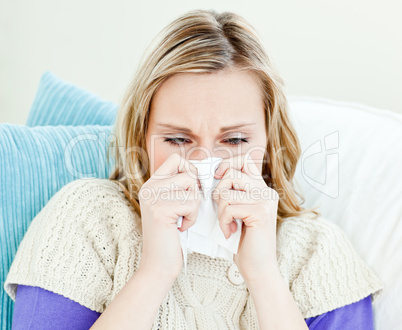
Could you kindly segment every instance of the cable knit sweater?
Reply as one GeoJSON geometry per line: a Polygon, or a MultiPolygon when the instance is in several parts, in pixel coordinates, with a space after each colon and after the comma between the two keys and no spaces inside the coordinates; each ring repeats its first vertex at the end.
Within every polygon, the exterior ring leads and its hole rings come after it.
{"type": "MultiPolygon", "coordinates": [[[[33,220],[20,244],[4,284],[4,289],[14,301],[18,284],[40,287],[71,299],[92,310],[102,313],[139,267],[142,251],[142,240],[141,219],[125,196],[118,184],[108,179],[89,178],[76,180],[67,184],[55,194],[33,220]]],[[[384,285],[356,253],[344,234],[337,226],[322,218],[317,220],[307,216],[286,218],[278,230],[277,241],[277,254],[280,270],[304,318],[309,318],[358,301],[371,294],[375,298],[384,285]]],[[[235,262],[222,258],[214,258],[194,252],[188,255],[187,275],[182,271],[161,304],[155,319],[152,329],[259,329],[255,307],[245,283],[233,284],[228,278],[228,269],[235,262]]]]}

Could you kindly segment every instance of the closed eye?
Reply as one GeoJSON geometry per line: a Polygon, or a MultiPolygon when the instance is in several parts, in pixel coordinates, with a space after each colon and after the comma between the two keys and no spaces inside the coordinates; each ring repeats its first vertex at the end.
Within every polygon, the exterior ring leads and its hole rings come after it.
{"type": "MultiPolygon", "coordinates": [[[[164,142],[166,142],[174,146],[184,145],[192,142],[184,138],[165,138],[164,142]],[[178,142],[180,140],[183,142],[178,142]]],[[[239,145],[243,143],[249,143],[248,139],[244,138],[232,138],[224,140],[225,142],[226,143],[230,145],[239,145]]]]}

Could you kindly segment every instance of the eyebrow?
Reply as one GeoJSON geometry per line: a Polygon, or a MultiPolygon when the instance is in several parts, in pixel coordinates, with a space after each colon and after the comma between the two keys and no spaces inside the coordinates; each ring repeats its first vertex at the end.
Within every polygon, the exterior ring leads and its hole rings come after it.
{"type": "MultiPolygon", "coordinates": [[[[190,135],[194,135],[191,130],[185,127],[176,126],[176,125],[168,123],[155,123],[159,126],[160,126],[176,130],[190,135]]],[[[221,127],[220,129],[220,133],[221,133],[234,129],[243,128],[241,127],[255,125],[258,123],[240,123],[238,124],[229,126],[221,127]]]]}

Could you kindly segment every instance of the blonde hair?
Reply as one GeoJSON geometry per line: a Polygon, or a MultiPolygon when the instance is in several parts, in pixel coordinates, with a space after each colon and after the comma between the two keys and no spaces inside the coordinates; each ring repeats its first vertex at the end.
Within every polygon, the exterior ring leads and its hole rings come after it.
{"type": "Polygon", "coordinates": [[[152,97],[167,78],[177,73],[187,72],[198,73],[211,73],[234,67],[254,73],[258,79],[264,103],[266,123],[267,145],[267,158],[263,161],[262,175],[267,185],[278,192],[280,199],[278,205],[277,219],[279,224],[287,217],[299,216],[305,213],[314,213],[316,217],[320,214],[313,209],[305,209],[300,206],[305,200],[294,188],[293,179],[297,162],[301,154],[301,149],[299,141],[288,117],[288,104],[284,92],[284,82],[271,62],[260,38],[256,31],[243,17],[231,12],[218,13],[213,10],[193,10],[177,18],[163,29],[155,38],[145,51],[140,64],[123,98],[112,133],[116,139],[110,143],[115,149],[115,167],[109,179],[118,182],[137,213],[141,216],[138,194],[141,187],[149,178],[149,159],[146,153],[146,136],[149,118],[149,111],[152,97]],[[138,177],[132,177],[131,173],[139,173],[138,177]],[[301,204],[297,198],[301,198],[301,204]]]}

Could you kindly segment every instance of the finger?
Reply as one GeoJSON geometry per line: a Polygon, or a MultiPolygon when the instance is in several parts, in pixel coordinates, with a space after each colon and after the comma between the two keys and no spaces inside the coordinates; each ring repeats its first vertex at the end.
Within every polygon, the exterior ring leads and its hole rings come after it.
{"type": "Polygon", "coordinates": [[[230,236],[232,232],[233,225],[232,225],[234,218],[233,218],[229,216],[231,214],[227,214],[226,208],[230,206],[230,204],[229,203],[225,201],[221,201],[219,204],[218,209],[218,218],[222,232],[224,233],[225,238],[231,237],[230,236]]]}
{"type": "MultiPolygon", "coordinates": [[[[166,175],[157,177],[152,176],[147,184],[147,188],[157,187],[158,189],[181,190],[194,190],[198,189],[201,190],[201,184],[197,176],[198,175],[191,171],[182,171],[184,172],[179,172],[171,176],[166,175]]],[[[195,167],[198,174],[198,170],[192,163],[188,163],[195,167]]]]}
{"type": "Polygon", "coordinates": [[[199,210],[200,209],[195,206],[193,206],[193,208],[190,212],[186,213],[183,211],[179,213],[182,214],[183,214],[182,223],[182,224],[179,228],[178,227],[179,231],[183,232],[187,230],[195,224],[198,216],[199,210]]]}
{"type": "Polygon", "coordinates": [[[237,228],[237,223],[236,225],[232,225],[231,223],[236,219],[242,219],[242,216],[246,216],[249,214],[245,214],[242,210],[242,205],[236,205],[222,204],[225,206],[223,206],[219,216],[218,217],[220,227],[226,239],[227,239],[231,236],[233,228],[235,227],[232,226],[236,226],[236,230],[237,228]]]}
{"type": "Polygon", "coordinates": [[[259,193],[256,194],[257,198],[258,199],[254,198],[253,194],[249,191],[236,190],[232,189],[233,190],[221,191],[221,192],[218,196],[218,204],[223,203],[227,203],[231,205],[236,204],[255,204],[259,201],[258,194],[259,193]]]}
{"type": "Polygon", "coordinates": [[[158,187],[161,187],[168,188],[171,190],[201,190],[201,184],[198,178],[194,177],[193,173],[183,172],[184,173],[179,173],[177,174],[173,177],[165,179],[162,181],[158,183],[158,187]]]}
{"type": "Polygon", "coordinates": [[[193,174],[196,179],[198,176],[198,170],[196,166],[181,156],[177,153],[172,153],[154,173],[151,178],[155,180],[158,179],[165,179],[173,176],[179,173],[188,172],[193,174]]]}
{"type": "MultiPolygon", "coordinates": [[[[257,224],[257,220],[253,219],[251,216],[254,207],[251,205],[226,205],[223,210],[219,219],[219,224],[222,231],[226,239],[230,237],[232,233],[231,229],[235,225],[230,224],[236,219],[241,219],[245,225],[251,227],[255,227],[257,224]]],[[[236,228],[237,230],[237,225],[236,228]]]]}
{"type": "Polygon", "coordinates": [[[245,190],[235,189],[223,189],[219,190],[219,194],[214,192],[214,197],[218,204],[222,200],[226,201],[230,204],[255,204],[261,200],[268,201],[277,201],[280,199],[278,193],[273,189],[265,185],[263,187],[255,186],[245,190]]]}
{"type": "Polygon", "coordinates": [[[235,156],[223,159],[218,166],[215,173],[215,177],[218,178],[222,177],[229,168],[234,168],[245,173],[251,177],[260,177],[261,175],[260,171],[257,166],[255,162],[260,159],[252,159],[249,153],[243,153],[235,156]]]}
{"type": "Polygon", "coordinates": [[[246,173],[248,176],[254,179],[258,179],[261,178],[262,180],[262,175],[261,171],[258,167],[256,162],[261,162],[263,161],[259,158],[254,159],[247,153],[243,159],[243,163],[242,172],[246,173]]]}
{"type": "Polygon", "coordinates": [[[230,228],[232,233],[235,233],[237,230],[237,223],[236,221],[232,221],[230,224],[230,228]]]}
{"type": "Polygon", "coordinates": [[[191,193],[194,194],[198,192],[202,193],[202,191],[197,185],[194,181],[194,179],[190,178],[186,173],[182,173],[170,179],[165,179],[157,183],[145,184],[141,187],[139,194],[141,200],[146,201],[153,204],[158,200],[162,199],[169,200],[173,200],[177,199],[181,200],[191,193]]]}
{"type": "Polygon", "coordinates": [[[217,178],[221,178],[226,172],[229,168],[234,168],[240,170],[241,170],[242,165],[241,158],[243,154],[240,154],[235,156],[222,159],[217,168],[216,167],[215,176],[217,178]]]}
{"type": "Polygon", "coordinates": [[[182,216],[182,225],[178,228],[180,231],[184,231],[194,225],[197,219],[199,210],[200,200],[197,196],[191,195],[186,199],[185,203],[178,201],[174,201],[174,206],[170,205],[171,208],[174,208],[174,217],[176,228],[177,226],[177,222],[180,216],[182,216]]]}
{"type": "Polygon", "coordinates": [[[221,194],[227,194],[231,190],[248,191],[255,186],[256,182],[253,182],[251,178],[247,175],[238,170],[233,168],[229,168],[226,172],[224,176],[218,183],[213,190],[211,194],[211,197],[218,205],[221,194]]]}
{"type": "Polygon", "coordinates": [[[195,178],[199,189],[201,190],[202,188],[201,183],[198,177],[198,169],[194,164],[189,161],[187,161],[187,163],[189,167],[188,169],[190,170],[188,172],[189,174],[191,170],[191,177],[192,179],[195,178]]]}
{"type": "MultiPolygon", "coordinates": [[[[245,192],[233,190],[230,192],[232,196],[235,196],[232,198],[220,199],[218,206],[218,219],[222,218],[227,206],[234,205],[254,205],[258,204],[254,201],[248,200],[246,202],[242,202],[240,199],[242,198],[247,199],[246,195],[245,197],[246,192],[245,192]],[[242,195],[243,197],[238,198],[239,195],[242,195]]],[[[234,220],[229,224],[232,232],[235,232],[237,229],[237,224],[234,220]]]]}

